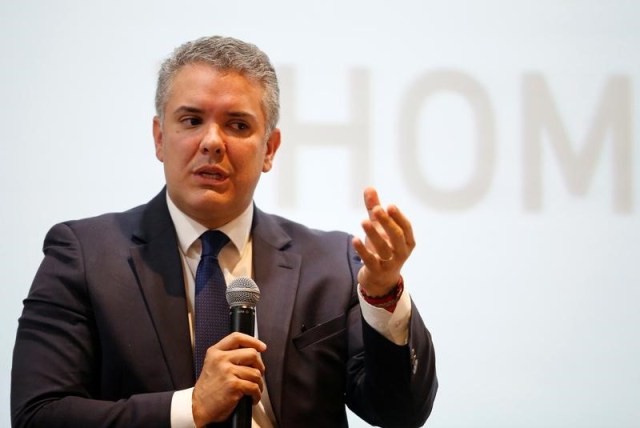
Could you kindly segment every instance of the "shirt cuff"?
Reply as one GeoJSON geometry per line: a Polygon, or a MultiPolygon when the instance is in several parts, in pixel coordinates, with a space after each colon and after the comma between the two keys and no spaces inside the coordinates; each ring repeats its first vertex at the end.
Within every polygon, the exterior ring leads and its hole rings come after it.
{"type": "Polygon", "coordinates": [[[366,302],[360,290],[360,285],[358,285],[358,296],[363,317],[368,324],[386,338],[397,345],[403,346],[408,343],[409,326],[409,322],[411,314],[411,300],[408,292],[405,288],[392,314],[384,308],[376,307],[366,302]]]}
{"type": "Polygon", "coordinates": [[[188,388],[190,389],[180,390],[173,393],[171,404],[171,428],[195,428],[195,423],[193,419],[192,406],[192,398],[193,388],[188,388]]]}

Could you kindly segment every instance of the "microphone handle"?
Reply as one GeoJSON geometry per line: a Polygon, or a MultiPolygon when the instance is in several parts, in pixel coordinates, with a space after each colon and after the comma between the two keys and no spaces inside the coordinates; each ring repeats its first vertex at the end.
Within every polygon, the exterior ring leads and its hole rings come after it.
{"type": "MultiPolygon", "coordinates": [[[[255,308],[246,306],[235,306],[230,309],[230,323],[232,332],[239,332],[254,336],[255,332],[255,308]]],[[[232,415],[231,422],[232,428],[250,428],[252,425],[252,398],[249,396],[244,396],[238,403],[232,415]]]]}
{"type": "Polygon", "coordinates": [[[239,332],[247,334],[251,336],[255,336],[255,308],[247,306],[236,306],[230,308],[230,326],[231,332],[239,332]]]}
{"type": "Polygon", "coordinates": [[[231,428],[251,428],[252,424],[252,398],[249,396],[245,396],[240,399],[232,415],[231,422],[231,428]]]}

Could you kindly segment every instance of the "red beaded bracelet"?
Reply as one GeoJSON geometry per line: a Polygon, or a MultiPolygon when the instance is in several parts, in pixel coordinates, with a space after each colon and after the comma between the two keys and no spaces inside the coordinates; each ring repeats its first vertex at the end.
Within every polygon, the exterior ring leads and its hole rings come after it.
{"type": "Polygon", "coordinates": [[[404,281],[401,275],[398,282],[394,288],[392,288],[390,292],[382,296],[371,296],[367,295],[362,287],[360,287],[360,291],[362,296],[366,302],[373,306],[383,308],[389,311],[389,312],[393,312],[401,296],[404,289],[404,281]]]}

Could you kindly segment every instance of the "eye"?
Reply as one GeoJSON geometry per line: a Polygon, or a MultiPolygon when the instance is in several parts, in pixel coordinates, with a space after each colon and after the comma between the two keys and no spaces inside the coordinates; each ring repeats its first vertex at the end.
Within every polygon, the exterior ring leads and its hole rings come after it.
{"type": "Polygon", "coordinates": [[[234,130],[239,131],[246,131],[250,129],[249,125],[246,123],[242,121],[233,121],[235,122],[231,122],[230,125],[234,130]]]}
{"type": "Polygon", "coordinates": [[[198,117],[197,117],[189,116],[191,117],[186,117],[182,119],[181,120],[181,124],[182,122],[185,126],[192,127],[202,124],[202,119],[198,117]]]}

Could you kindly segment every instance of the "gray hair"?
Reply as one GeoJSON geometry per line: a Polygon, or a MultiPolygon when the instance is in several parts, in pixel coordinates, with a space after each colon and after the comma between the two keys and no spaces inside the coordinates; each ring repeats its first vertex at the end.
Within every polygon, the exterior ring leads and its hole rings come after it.
{"type": "Polygon", "coordinates": [[[238,72],[247,78],[255,81],[262,85],[264,89],[262,104],[266,118],[266,134],[268,135],[276,128],[279,118],[279,88],[276,73],[267,55],[256,46],[230,37],[213,36],[201,38],[185,43],[174,50],[171,56],[166,59],[159,69],[155,100],[156,115],[162,120],[171,85],[175,76],[182,67],[188,64],[199,63],[208,64],[218,70],[238,72]]]}

